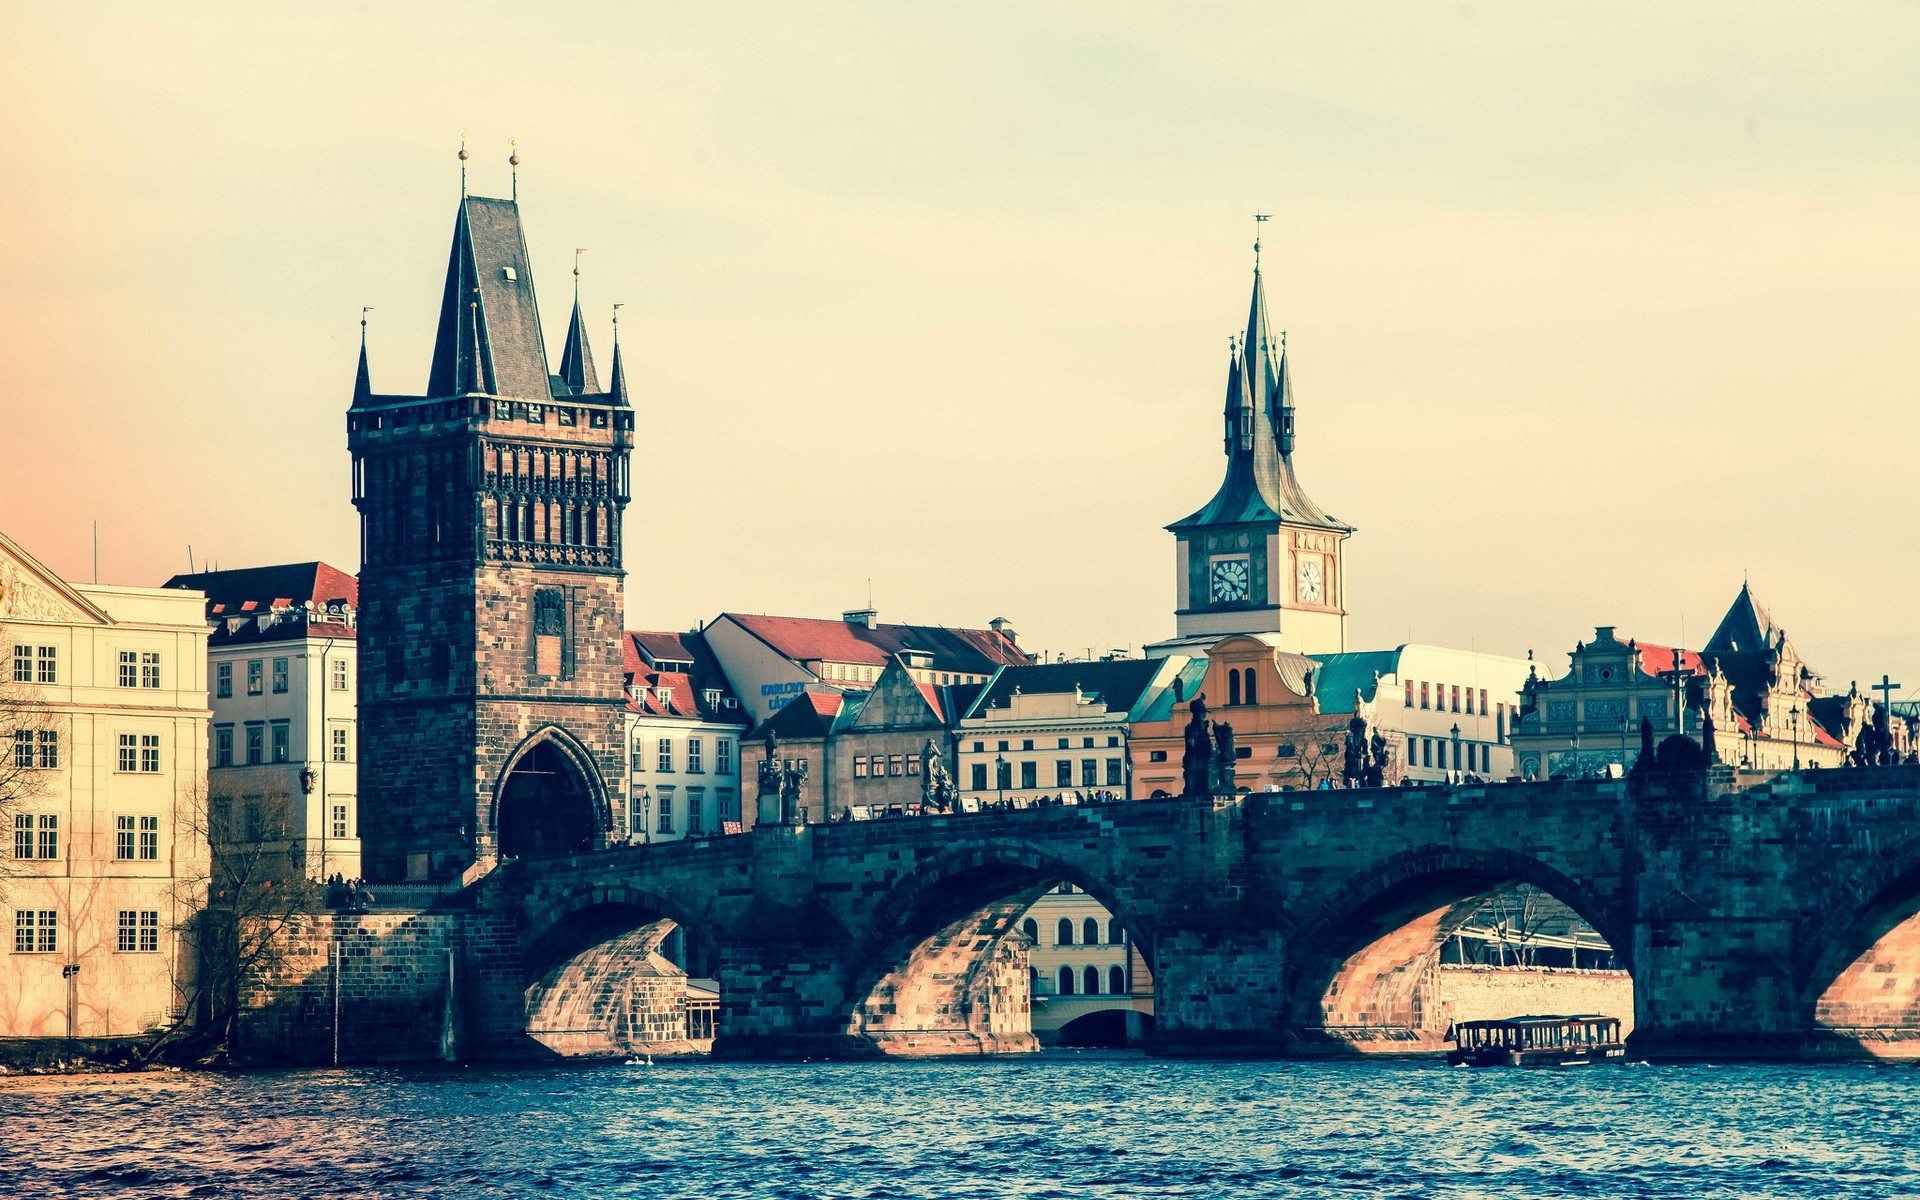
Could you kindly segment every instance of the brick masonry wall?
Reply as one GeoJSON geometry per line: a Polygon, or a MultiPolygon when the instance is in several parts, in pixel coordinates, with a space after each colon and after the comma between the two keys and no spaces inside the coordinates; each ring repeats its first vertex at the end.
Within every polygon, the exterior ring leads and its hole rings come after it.
{"type": "Polygon", "coordinates": [[[1437,972],[1437,995],[1446,1022],[1502,1019],[1523,1015],[1559,1014],[1612,1016],[1621,1020],[1623,1037],[1634,1029],[1633,980],[1626,972],[1560,969],[1523,969],[1473,966],[1445,966],[1437,972]]]}

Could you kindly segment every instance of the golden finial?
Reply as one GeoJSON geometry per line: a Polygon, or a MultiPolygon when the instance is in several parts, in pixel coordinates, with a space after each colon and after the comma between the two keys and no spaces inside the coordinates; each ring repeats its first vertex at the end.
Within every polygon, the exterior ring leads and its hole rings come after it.
{"type": "Polygon", "coordinates": [[[458,156],[461,166],[461,193],[463,200],[466,196],[467,192],[466,164],[469,156],[467,148],[468,133],[464,129],[459,132],[460,144],[458,156]]]}
{"type": "Polygon", "coordinates": [[[517,138],[509,138],[510,154],[509,161],[512,177],[512,198],[517,204],[517,168],[520,163],[520,158],[517,152],[517,138]]]}

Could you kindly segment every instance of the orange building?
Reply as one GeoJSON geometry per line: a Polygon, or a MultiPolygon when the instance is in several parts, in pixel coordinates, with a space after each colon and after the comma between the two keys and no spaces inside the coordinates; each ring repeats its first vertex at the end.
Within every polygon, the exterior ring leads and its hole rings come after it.
{"type": "MultiPolygon", "coordinates": [[[[1242,792],[1315,787],[1326,781],[1341,781],[1349,714],[1321,712],[1313,685],[1318,665],[1310,658],[1281,649],[1278,633],[1230,635],[1208,647],[1205,660],[1195,660],[1134,729],[1130,740],[1135,796],[1181,795],[1185,729],[1191,718],[1190,702],[1196,695],[1206,702],[1209,720],[1232,726],[1236,751],[1235,785],[1242,792]]],[[[1371,722],[1371,704],[1363,704],[1360,716],[1371,722]]]]}

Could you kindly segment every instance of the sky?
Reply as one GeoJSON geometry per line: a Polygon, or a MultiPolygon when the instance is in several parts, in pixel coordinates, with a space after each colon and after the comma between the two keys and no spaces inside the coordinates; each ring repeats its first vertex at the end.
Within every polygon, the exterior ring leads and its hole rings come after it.
{"type": "Polygon", "coordinates": [[[725,610],[830,616],[873,599],[882,619],[975,626],[1004,615],[1029,649],[1095,653],[1172,635],[1174,539],[1163,528],[1207,501],[1224,466],[1219,428],[1227,339],[1245,320],[1255,211],[1263,212],[1270,314],[1288,333],[1299,413],[1298,473],[1317,503],[1358,529],[1346,549],[1353,648],[1417,641],[1538,657],[1553,667],[1599,624],[1652,643],[1700,645],[1746,578],[1831,685],[1891,675],[1920,696],[1913,380],[1920,375],[1920,9],[1892,4],[1004,4],[134,5],[1,5],[0,247],[1,528],[70,578],[90,578],[94,520],[103,581],[154,584],[188,567],[308,560],[358,567],[344,428],[363,304],[376,391],[423,391],[458,191],[458,133],[468,131],[474,194],[506,194],[508,138],[519,139],[522,206],[554,362],[566,327],[573,248],[585,247],[581,293],[603,373],[618,301],[639,421],[626,549],[629,627],[686,629],[725,610]]]}

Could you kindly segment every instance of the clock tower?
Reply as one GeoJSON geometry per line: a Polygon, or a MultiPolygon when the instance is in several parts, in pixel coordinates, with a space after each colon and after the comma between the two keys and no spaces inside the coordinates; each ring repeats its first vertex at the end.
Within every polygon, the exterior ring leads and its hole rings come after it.
{"type": "Polygon", "coordinates": [[[1303,491],[1294,470],[1295,408],[1284,338],[1274,338],[1267,315],[1257,245],[1252,296],[1246,331],[1231,350],[1224,413],[1225,476],[1216,495],[1201,510],[1167,527],[1176,537],[1176,638],[1149,648],[1162,653],[1201,648],[1229,634],[1276,634],[1278,648],[1301,654],[1337,653],[1346,650],[1343,545],[1353,528],[1321,510],[1303,491]]]}

